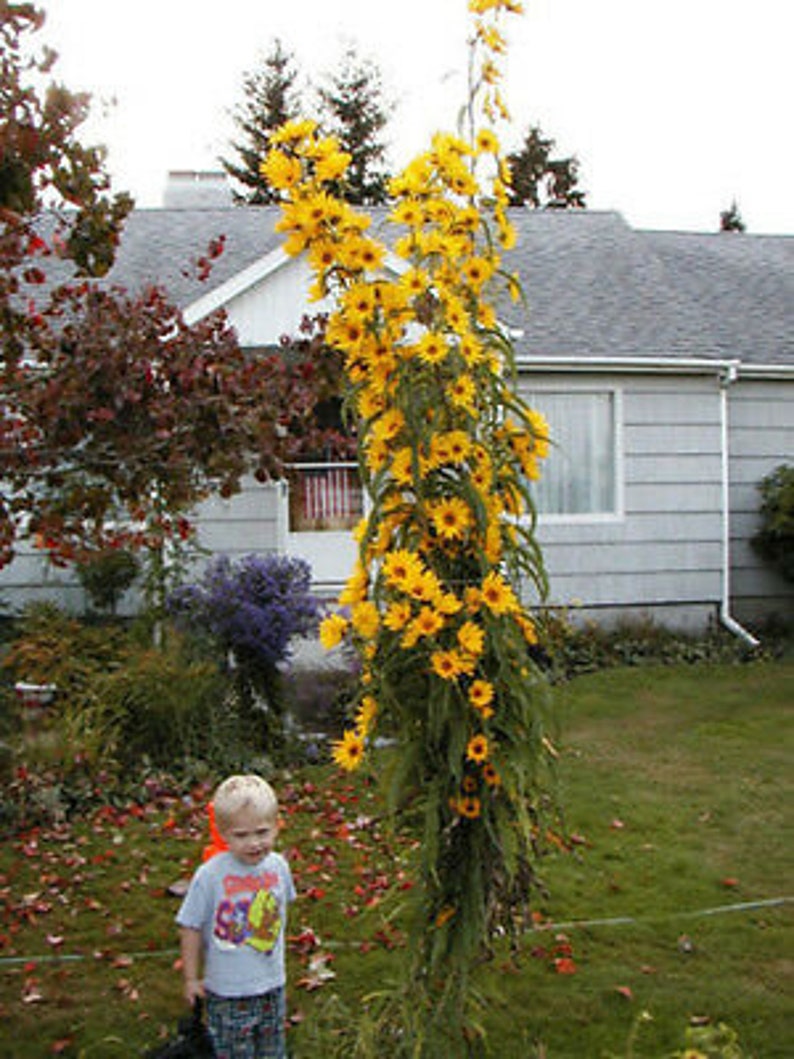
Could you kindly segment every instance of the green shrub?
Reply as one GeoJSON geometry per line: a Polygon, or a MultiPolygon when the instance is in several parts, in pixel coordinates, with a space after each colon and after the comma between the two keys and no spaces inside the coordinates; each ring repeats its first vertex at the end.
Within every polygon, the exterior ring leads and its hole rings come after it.
{"type": "Polygon", "coordinates": [[[120,666],[125,658],[128,644],[125,632],[120,626],[89,626],[70,616],[52,603],[29,605],[15,623],[15,637],[3,658],[1,667],[11,682],[20,681],[45,684],[55,684],[58,690],[58,702],[64,706],[74,698],[80,698],[94,678],[120,666]]]}
{"type": "Polygon", "coordinates": [[[762,480],[758,487],[762,497],[760,509],[762,526],[752,539],[752,546],[759,555],[775,567],[788,581],[794,581],[794,466],[784,464],[779,466],[762,480]]]}
{"type": "Polygon", "coordinates": [[[85,706],[99,715],[111,718],[116,734],[116,755],[122,767],[135,766],[145,761],[159,767],[177,769],[185,758],[201,759],[222,756],[225,742],[239,742],[227,715],[234,712],[225,695],[225,682],[216,665],[210,662],[186,658],[178,640],[172,638],[164,648],[141,650],[128,656],[123,668],[108,674],[92,688],[93,703],[85,706]]]}
{"type": "Polygon", "coordinates": [[[714,626],[702,634],[689,634],[664,627],[647,618],[627,620],[610,627],[590,621],[576,623],[564,609],[550,609],[536,617],[542,648],[538,648],[539,660],[549,669],[553,679],[564,680],[580,674],[618,666],[667,665],[744,661],[759,654],[726,631],[714,626]]]}
{"type": "Polygon", "coordinates": [[[89,556],[75,567],[80,582],[93,604],[99,611],[115,613],[118,602],[125,591],[132,586],[140,572],[140,562],[132,552],[117,548],[97,552],[89,556]]]}

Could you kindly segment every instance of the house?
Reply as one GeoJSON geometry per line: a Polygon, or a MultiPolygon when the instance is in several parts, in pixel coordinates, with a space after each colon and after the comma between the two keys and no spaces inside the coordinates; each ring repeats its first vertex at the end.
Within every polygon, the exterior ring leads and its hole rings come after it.
{"type": "MultiPolygon", "coordinates": [[[[554,447],[538,489],[538,533],[550,581],[549,603],[607,621],[640,613],[672,626],[696,629],[716,617],[740,635],[768,617],[794,618],[794,588],[756,558],[749,541],[758,526],[759,481],[780,463],[794,460],[794,237],[727,233],[705,234],[633,230],[617,212],[515,211],[518,241],[509,265],[521,274],[529,306],[499,305],[502,322],[512,329],[518,358],[520,391],[550,420],[554,447]]],[[[279,212],[273,208],[194,207],[184,198],[179,208],[135,211],[129,218],[111,280],[132,289],[145,282],[160,281],[192,322],[220,306],[226,309],[244,347],[259,349],[293,333],[307,307],[308,266],[285,255],[273,227],[279,212]],[[204,284],[185,273],[184,265],[221,234],[226,247],[204,284]]],[[[199,537],[206,549],[237,556],[256,551],[276,551],[308,558],[318,590],[332,597],[351,569],[355,550],[347,528],[361,509],[353,468],[314,466],[301,469],[306,504],[283,484],[249,484],[237,498],[207,501],[199,512],[199,537]]],[[[24,599],[53,596],[80,610],[82,590],[65,572],[47,569],[40,557],[29,551],[0,573],[0,599],[13,606],[24,599]]]]}

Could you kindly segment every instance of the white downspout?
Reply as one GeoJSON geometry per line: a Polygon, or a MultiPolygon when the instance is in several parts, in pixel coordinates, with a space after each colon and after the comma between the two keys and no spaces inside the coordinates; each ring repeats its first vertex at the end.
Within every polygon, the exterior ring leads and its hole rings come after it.
{"type": "Polygon", "coordinates": [[[760,642],[730,614],[731,566],[730,537],[730,479],[729,454],[728,389],[736,379],[738,374],[738,361],[721,365],[720,376],[720,420],[721,442],[721,492],[722,514],[722,580],[719,619],[730,632],[740,637],[753,648],[759,646],[760,642]]]}

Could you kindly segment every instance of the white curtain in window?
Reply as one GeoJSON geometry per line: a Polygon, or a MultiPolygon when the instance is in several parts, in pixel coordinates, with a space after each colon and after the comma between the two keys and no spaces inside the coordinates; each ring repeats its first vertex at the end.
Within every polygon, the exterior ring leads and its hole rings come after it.
{"type": "Polygon", "coordinates": [[[529,405],[542,413],[549,422],[551,445],[549,458],[541,462],[541,479],[532,483],[532,490],[539,513],[561,515],[614,513],[616,507],[614,394],[610,392],[560,392],[538,391],[527,396],[529,405]]]}

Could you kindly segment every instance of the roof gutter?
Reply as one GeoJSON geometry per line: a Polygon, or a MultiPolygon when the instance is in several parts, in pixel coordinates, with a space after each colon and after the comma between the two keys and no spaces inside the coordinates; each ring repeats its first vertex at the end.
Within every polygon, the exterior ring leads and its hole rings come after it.
{"type": "Polygon", "coordinates": [[[730,529],[730,500],[728,390],[738,377],[739,361],[725,365],[720,372],[720,423],[722,536],[721,590],[719,617],[725,628],[754,648],[759,646],[760,642],[732,616],[730,608],[731,570],[730,529]]]}
{"type": "Polygon", "coordinates": [[[743,377],[766,378],[785,378],[794,379],[794,364],[751,364],[736,358],[712,357],[679,357],[661,354],[646,356],[595,356],[567,355],[555,356],[524,354],[516,355],[517,370],[530,371],[593,373],[621,371],[634,374],[669,372],[679,374],[708,374],[729,372],[740,373],[743,377]]]}

